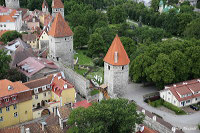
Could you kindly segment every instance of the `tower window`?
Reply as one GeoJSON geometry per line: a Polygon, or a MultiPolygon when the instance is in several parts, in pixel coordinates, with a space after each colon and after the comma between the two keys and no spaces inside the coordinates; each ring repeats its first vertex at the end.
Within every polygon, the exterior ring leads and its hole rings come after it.
{"type": "Polygon", "coordinates": [[[122,66],[122,70],[124,70],[124,66],[122,66]]]}
{"type": "Polygon", "coordinates": [[[110,66],[108,64],[108,70],[110,70],[110,66]]]}

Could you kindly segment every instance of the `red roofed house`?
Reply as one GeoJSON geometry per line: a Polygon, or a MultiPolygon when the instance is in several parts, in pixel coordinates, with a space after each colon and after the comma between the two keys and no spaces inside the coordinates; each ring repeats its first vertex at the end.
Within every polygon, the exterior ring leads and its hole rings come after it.
{"type": "Polygon", "coordinates": [[[178,107],[182,107],[186,106],[200,102],[200,79],[193,79],[195,80],[186,81],[179,83],[168,86],[166,86],[164,90],[160,91],[160,97],[164,100],[178,107]]]}
{"type": "Polygon", "coordinates": [[[52,16],[55,17],[56,17],[56,14],[59,13],[61,14],[64,19],[64,5],[61,0],[52,0],[52,16]]]}
{"type": "Polygon", "coordinates": [[[130,61],[128,56],[121,41],[120,40],[120,39],[117,34],[109,49],[104,59],[104,84],[107,85],[107,90],[108,94],[111,98],[114,97],[115,97],[123,93],[123,91],[127,85],[128,84],[129,74],[129,65],[130,61]]]}
{"type": "Polygon", "coordinates": [[[135,133],[158,133],[158,132],[145,126],[141,125],[140,127],[139,125],[139,130],[135,133]]]}
{"type": "Polygon", "coordinates": [[[52,24],[48,33],[49,37],[49,54],[48,56],[55,61],[63,62],[64,63],[68,66],[73,68],[73,62],[74,58],[73,49],[73,33],[68,24],[64,19],[60,13],[57,13],[52,24]]]}
{"type": "Polygon", "coordinates": [[[47,4],[46,0],[44,0],[42,6],[42,11],[43,13],[47,13],[48,14],[49,13],[48,8],[48,2],[47,4]]]}
{"type": "Polygon", "coordinates": [[[45,58],[43,58],[29,57],[17,64],[17,67],[21,73],[22,72],[25,76],[26,74],[26,76],[28,80],[32,80],[44,77],[47,75],[58,72],[59,71],[57,66],[51,61],[50,61],[45,58]]]}
{"type": "Polygon", "coordinates": [[[20,31],[20,30],[22,26],[22,15],[21,11],[16,11],[18,10],[8,8],[1,6],[0,7],[0,30],[13,30],[20,31]]]}

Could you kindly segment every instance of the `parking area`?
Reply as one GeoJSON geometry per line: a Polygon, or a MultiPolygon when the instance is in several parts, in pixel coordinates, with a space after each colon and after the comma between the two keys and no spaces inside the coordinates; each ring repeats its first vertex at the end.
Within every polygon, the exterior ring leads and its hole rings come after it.
{"type": "Polygon", "coordinates": [[[188,106],[186,107],[181,108],[185,111],[185,112],[189,114],[194,114],[192,113],[198,112],[194,110],[188,106]]]}

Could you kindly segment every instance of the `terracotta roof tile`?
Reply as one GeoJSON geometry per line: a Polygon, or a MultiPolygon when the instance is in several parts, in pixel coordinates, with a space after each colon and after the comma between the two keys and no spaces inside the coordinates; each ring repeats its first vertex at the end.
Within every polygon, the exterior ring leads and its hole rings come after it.
{"type": "Polygon", "coordinates": [[[68,24],[64,19],[60,13],[57,13],[56,17],[55,18],[49,31],[48,35],[55,37],[63,37],[72,36],[73,34],[73,33],[68,24]]]}
{"type": "Polygon", "coordinates": [[[158,133],[158,132],[145,126],[144,125],[144,130],[142,131],[135,132],[138,133],[158,133]]]}
{"type": "Polygon", "coordinates": [[[91,103],[90,103],[86,100],[85,100],[78,102],[74,103],[73,109],[74,108],[82,107],[87,108],[93,104],[91,103]]]}
{"type": "Polygon", "coordinates": [[[17,12],[17,10],[7,8],[3,7],[0,7],[0,11],[5,12],[7,12],[12,11],[8,14],[10,15],[0,15],[0,22],[9,22],[7,21],[11,22],[15,22],[16,21],[13,17],[13,15],[14,17],[17,12]]]}
{"type": "Polygon", "coordinates": [[[52,8],[64,8],[64,5],[62,1],[60,0],[52,0],[52,8]]]}
{"type": "Polygon", "coordinates": [[[71,112],[71,108],[70,110],[67,106],[62,106],[58,108],[58,110],[62,119],[64,119],[68,118],[71,112]]]}
{"type": "Polygon", "coordinates": [[[13,127],[8,127],[0,129],[0,133],[22,133],[20,131],[20,127],[18,126],[11,126],[13,127]]]}
{"type": "Polygon", "coordinates": [[[30,90],[30,88],[29,88],[23,84],[23,83],[19,81],[15,82],[12,82],[6,79],[2,80],[0,80],[0,90],[1,94],[0,92],[0,97],[2,97],[15,94],[16,93],[22,92],[23,91],[30,90]],[[13,88],[10,90],[8,90],[8,86],[10,86],[13,88]]]}
{"type": "Polygon", "coordinates": [[[128,65],[130,62],[130,60],[127,54],[121,41],[120,42],[120,38],[118,36],[117,34],[111,45],[104,59],[104,62],[106,62],[112,65],[117,65],[121,66],[124,65],[128,65]],[[115,62],[114,56],[115,58],[115,53],[117,54],[118,58],[115,62]]]}

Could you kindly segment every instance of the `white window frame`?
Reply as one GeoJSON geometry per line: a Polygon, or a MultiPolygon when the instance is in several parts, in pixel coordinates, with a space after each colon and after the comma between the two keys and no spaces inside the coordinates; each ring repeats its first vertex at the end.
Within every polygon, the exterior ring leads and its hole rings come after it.
{"type": "Polygon", "coordinates": [[[0,117],[0,122],[4,121],[3,120],[3,116],[0,117]]]}
{"type": "Polygon", "coordinates": [[[34,93],[37,94],[39,93],[38,88],[34,88],[34,93]]]}
{"type": "Polygon", "coordinates": [[[16,111],[14,114],[14,117],[18,117],[18,113],[16,111]]]}
{"type": "Polygon", "coordinates": [[[46,84],[45,86],[42,86],[42,91],[48,90],[47,89],[46,84]]]}
{"type": "Polygon", "coordinates": [[[35,95],[35,99],[37,99],[38,99],[38,95],[35,95]],[[37,98],[36,98],[36,97],[37,97],[37,98]]]}

